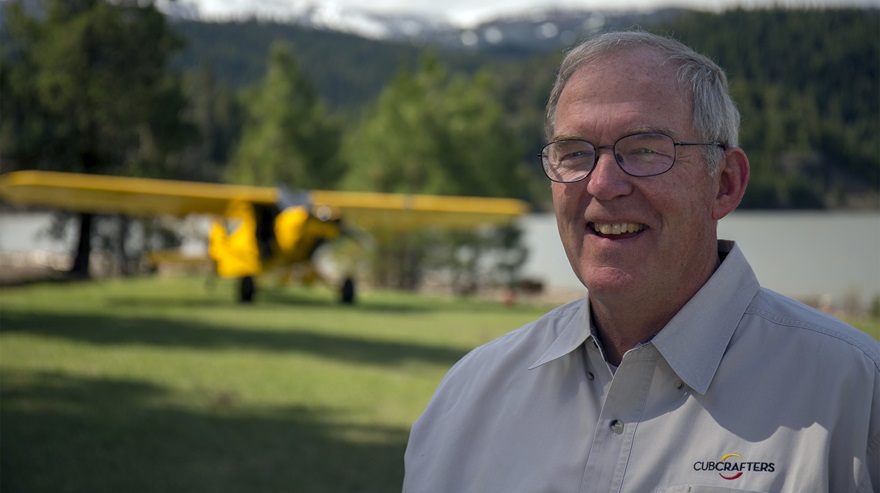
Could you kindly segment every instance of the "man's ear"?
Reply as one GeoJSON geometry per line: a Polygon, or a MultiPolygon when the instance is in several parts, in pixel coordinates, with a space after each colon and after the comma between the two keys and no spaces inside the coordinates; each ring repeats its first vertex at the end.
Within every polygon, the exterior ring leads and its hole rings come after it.
{"type": "Polygon", "coordinates": [[[749,176],[750,167],[747,156],[742,149],[735,147],[726,150],[724,158],[720,164],[718,172],[715,177],[717,188],[717,194],[715,198],[713,210],[713,220],[720,220],[734,210],[740,203],[745,192],[749,176]]]}

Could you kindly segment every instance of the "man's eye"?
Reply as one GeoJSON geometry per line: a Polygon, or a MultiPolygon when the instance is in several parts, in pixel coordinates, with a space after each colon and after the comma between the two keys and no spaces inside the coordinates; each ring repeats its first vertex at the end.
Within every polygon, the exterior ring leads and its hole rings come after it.
{"type": "Polygon", "coordinates": [[[561,156],[557,165],[561,167],[572,168],[579,168],[585,165],[585,163],[589,162],[591,154],[587,151],[583,150],[573,151],[561,156]]]}

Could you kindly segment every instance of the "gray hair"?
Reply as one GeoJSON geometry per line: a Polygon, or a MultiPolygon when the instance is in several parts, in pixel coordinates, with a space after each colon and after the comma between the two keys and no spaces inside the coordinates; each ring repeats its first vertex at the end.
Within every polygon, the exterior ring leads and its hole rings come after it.
{"type": "MultiPolygon", "coordinates": [[[[589,39],[570,50],[562,61],[547,106],[545,130],[548,139],[553,137],[557,106],[563,89],[575,72],[581,67],[626,50],[642,47],[656,50],[678,65],[678,83],[690,99],[693,109],[693,124],[701,139],[708,141],[719,141],[728,148],[737,146],[740,119],[740,115],[729,93],[727,78],[723,70],[711,60],[674,39],[640,31],[606,33],[589,39]]],[[[705,150],[711,173],[715,173],[723,156],[723,149],[708,145],[705,150]]]]}

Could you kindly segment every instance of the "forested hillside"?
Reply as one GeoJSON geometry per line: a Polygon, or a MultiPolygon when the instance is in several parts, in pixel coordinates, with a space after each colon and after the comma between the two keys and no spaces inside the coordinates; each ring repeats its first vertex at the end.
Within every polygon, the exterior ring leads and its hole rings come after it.
{"type": "Polygon", "coordinates": [[[728,71],[734,96],[743,114],[741,143],[752,159],[753,173],[748,198],[752,206],[820,207],[846,204],[847,193],[852,201],[861,191],[880,189],[880,10],[730,11],[722,15],[690,14],[663,28],[677,38],[709,54],[728,71]]]}
{"type": "Polygon", "coordinates": [[[209,65],[219,81],[233,88],[242,88],[261,79],[265,73],[268,51],[274,40],[284,40],[289,44],[295,58],[308,74],[308,78],[331,107],[338,109],[356,108],[375,98],[385,84],[397,70],[414,68],[420,52],[419,48],[411,45],[370,40],[342,33],[304,28],[288,24],[266,23],[253,20],[244,22],[212,23],[177,21],[172,26],[186,41],[186,45],[173,63],[174,68],[183,71],[209,65]]]}

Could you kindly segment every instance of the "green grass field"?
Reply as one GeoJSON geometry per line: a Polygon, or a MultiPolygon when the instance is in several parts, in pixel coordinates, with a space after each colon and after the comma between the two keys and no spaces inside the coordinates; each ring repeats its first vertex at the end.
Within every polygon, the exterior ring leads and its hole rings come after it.
{"type": "Polygon", "coordinates": [[[4,492],[399,492],[403,473],[402,458],[409,430],[447,369],[470,349],[536,318],[549,307],[507,307],[487,301],[436,299],[397,293],[365,293],[356,307],[340,306],[334,293],[326,289],[266,288],[252,307],[234,304],[234,285],[219,281],[210,288],[203,279],[144,278],[87,283],[45,284],[0,290],[0,489],[4,492]]]}
{"type": "MultiPolygon", "coordinates": [[[[506,307],[489,301],[445,299],[395,293],[365,293],[356,307],[338,306],[333,292],[324,289],[266,288],[252,307],[234,304],[234,285],[219,281],[209,287],[203,279],[142,278],[84,283],[46,284],[0,290],[0,489],[4,492],[398,492],[403,474],[402,458],[409,428],[450,366],[470,349],[542,315],[549,306],[506,307]]],[[[880,322],[855,321],[859,327],[880,339],[880,322]]]]}

